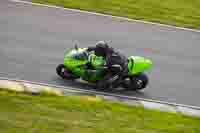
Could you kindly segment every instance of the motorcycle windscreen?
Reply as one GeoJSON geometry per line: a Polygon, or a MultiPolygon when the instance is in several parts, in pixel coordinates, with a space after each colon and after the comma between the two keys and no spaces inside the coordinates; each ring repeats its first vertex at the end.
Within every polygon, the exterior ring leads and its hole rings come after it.
{"type": "Polygon", "coordinates": [[[86,52],[84,50],[86,49],[81,49],[79,48],[78,50],[72,49],[72,50],[65,53],[64,62],[65,67],[71,70],[75,68],[83,65],[87,63],[88,61],[88,56],[86,52]]]}

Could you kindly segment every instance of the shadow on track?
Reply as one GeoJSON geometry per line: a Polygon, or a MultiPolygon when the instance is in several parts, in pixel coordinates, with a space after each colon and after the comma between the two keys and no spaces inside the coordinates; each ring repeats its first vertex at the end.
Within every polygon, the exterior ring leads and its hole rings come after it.
{"type": "Polygon", "coordinates": [[[145,98],[149,97],[146,95],[148,94],[146,94],[142,91],[130,91],[122,90],[122,88],[118,88],[113,90],[108,89],[110,90],[96,90],[94,85],[86,83],[81,82],[76,80],[75,81],[73,80],[66,80],[59,77],[54,76],[52,80],[55,82],[56,82],[57,85],[63,86],[76,88],[86,90],[95,90],[101,92],[105,92],[114,94],[123,95],[136,97],[145,98]]]}

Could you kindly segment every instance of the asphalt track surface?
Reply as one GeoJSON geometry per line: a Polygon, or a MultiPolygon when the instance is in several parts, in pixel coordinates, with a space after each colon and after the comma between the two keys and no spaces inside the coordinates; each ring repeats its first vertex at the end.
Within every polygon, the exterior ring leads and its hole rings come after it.
{"type": "Polygon", "coordinates": [[[111,45],[117,49],[119,49],[126,55],[137,55],[144,56],[153,60],[153,69],[148,73],[150,80],[149,86],[141,92],[122,92],[126,95],[152,99],[189,105],[200,106],[200,33],[196,32],[141,23],[117,19],[108,17],[76,12],[65,10],[46,7],[37,6],[11,2],[7,0],[0,0],[0,76],[11,78],[16,78],[38,82],[75,87],[83,89],[92,89],[89,86],[69,81],[64,81],[56,75],[55,70],[57,64],[62,63],[65,50],[72,47],[75,42],[78,42],[80,47],[85,47],[93,45],[99,40],[111,41],[111,45]]]}

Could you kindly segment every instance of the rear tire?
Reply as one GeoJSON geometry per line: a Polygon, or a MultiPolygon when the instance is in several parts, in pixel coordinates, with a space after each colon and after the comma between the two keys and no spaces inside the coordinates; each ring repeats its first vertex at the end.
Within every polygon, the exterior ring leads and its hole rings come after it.
{"type": "Polygon", "coordinates": [[[148,78],[146,74],[142,73],[139,74],[133,77],[129,77],[125,79],[124,80],[123,84],[122,85],[123,87],[129,90],[131,90],[138,91],[143,89],[147,86],[149,81],[148,82],[148,78]]]}
{"type": "Polygon", "coordinates": [[[65,68],[64,64],[59,64],[56,69],[57,74],[62,78],[64,79],[73,80],[78,78],[80,77],[75,76],[69,71],[65,68]]]}

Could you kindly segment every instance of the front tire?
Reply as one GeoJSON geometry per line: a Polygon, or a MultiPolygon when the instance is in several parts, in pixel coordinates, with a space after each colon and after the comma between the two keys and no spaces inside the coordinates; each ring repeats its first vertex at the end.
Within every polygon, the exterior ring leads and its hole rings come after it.
{"type": "Polygon", "coordinates": [[[131,77],[124,79],[123,86],[125,88],[129,90],[133,90],[138,91],[143,89],[147,86],[149,81],[147,75],[143,73],[141,73],[133,77],[131,77]]]}
{"type": "Polygon", "coordinates": [[[57,74],[62,78],[64,79],[73,80],[78,78],[80,77],[75,76],[67,70],[66,69],[64,65],[65,64],[59,64],[56,69],[57,74]]]}

